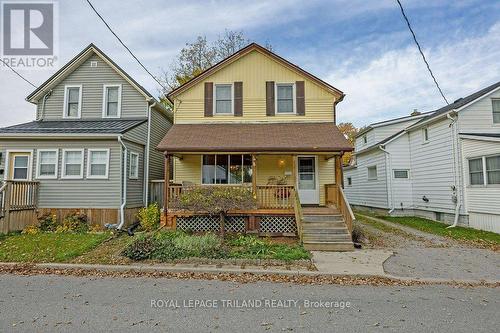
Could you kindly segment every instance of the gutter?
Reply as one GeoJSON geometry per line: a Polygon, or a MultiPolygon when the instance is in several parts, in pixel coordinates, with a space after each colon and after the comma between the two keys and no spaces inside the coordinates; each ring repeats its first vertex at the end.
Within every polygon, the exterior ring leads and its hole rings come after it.
{"type": "Polygon", "coordinates": [[[42,104],[42,108],[40,113],[40,117],[37,117],[37,119],[43,120],[44,113],[45,109],[46,100],[51,96],[52,92],[52,90],[51,90],[43,96],[42,104]]]}
{"type": "Polygon", "coordinates": [[[385,153],[387,158],[390,160],[387,166],[387,159],[386,162],[386,169],[388,165],[388,168],[389,172],[386,171],[387,182],[386,180],[387,195],[388,201],[390,200],[390,209],[388,213],[390,214],[395,210],[394,203],[393,193],[392,184],[391,180],[392,176],[391,171],[392,171],[391,164],[391,153],[384,149],[384,146],[381,145],[377,147],[381,150],[381,151],[385,153]],[[390,197],[389,194],[389,189],[390,191],[390,197]]]}

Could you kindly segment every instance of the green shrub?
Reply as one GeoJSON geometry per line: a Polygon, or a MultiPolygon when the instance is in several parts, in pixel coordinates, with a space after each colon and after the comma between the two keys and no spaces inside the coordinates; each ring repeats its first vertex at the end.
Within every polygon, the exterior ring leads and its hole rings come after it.
{"type": "Polygon", "coordinates": [[[212,233],[206,233],[206,234],[197,236],[189,235],[184,234],[179,237],[173,238],[173,243],[175,248],[180,250],[184,257],[197,257],[218,258],[222,256],[223,252],[223,244],[221,238],[216,235],[212,233]]]}
{"type": "Polygon", "coordinates": [[[137,236],[137,239],[130,244],[123,250],[122,255],[134,260],[138,260],[151,259],[152,255],[157,247],[157,242],[155,238],[151,235],[147,234],[142,234],[137,236]]]}
{"type": "Polygon", "coordinates": [[[58,224],[56,215],[48,213],[49,214],[45,214],[38,218],[40,229],[41,231],[46,232],[52,232],[56,231],[58,224]]]}
{"type": "Polygon", "coordinates": [[[141,226],[143,230],[148,231],[152,231],[158,228],[160,221],[160,211],[159,207],[157,203],[153,203],[147,207],[141,208],[138,214],[139,221],[141,226]]]}
{"type": "Polygon", "coordinates": [[[55,232],[57,233],[68,232],[81,233],[85,233],[89,231],[88,219],[86,215],[82,213],[77,212],[66,216],[63,221],[62,225],[57,225],[55,232]]]}
{"type": "Polygon", "coordinates": [[[24,234],[31,235],[35,235],[41,232],[40,228],[38,226],[34,225],[29,225],[23,229],[21,233],[24,234]]]}

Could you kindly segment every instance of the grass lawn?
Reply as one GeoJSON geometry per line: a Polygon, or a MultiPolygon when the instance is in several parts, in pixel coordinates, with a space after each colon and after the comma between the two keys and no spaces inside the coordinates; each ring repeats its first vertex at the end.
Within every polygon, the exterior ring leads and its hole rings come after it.
{"type": "Polygon", "coordinates": [[[107,233],[102,233],[98,234],[90,233],[41,233],[33,235],[23,234],[10,234],[6,236],[0,236],[0,261],[9,262],[63,262],[68,261],[84,253],[93,249],[111,236],[107,233]]]}
{"type": "Polygon", "coordinates": [[[378,217],[388,221],[404,225],[425,232],[458,240],[470,241],[487,245],[497,246],[500,245],[500,234],[470,228],[458,227],[446,229],[447,225],[439,222],[417,217],[400,217],[378,216],[378,217]]]}

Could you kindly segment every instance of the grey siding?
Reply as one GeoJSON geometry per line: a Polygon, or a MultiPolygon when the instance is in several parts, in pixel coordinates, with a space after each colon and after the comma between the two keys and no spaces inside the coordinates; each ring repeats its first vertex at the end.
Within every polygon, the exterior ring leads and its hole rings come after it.
{"type": "MultiPolygon", "coordinates": [[[[82,119],[89,118],[102,118],[103,98],[103,85],[108,84],[122,84],[121,113],[121,118],[142,117],[147,117],[146,98],[98,56],[94,54],[77,68],[62,81],[57,85],[53,89],[52,95],[46,101],[43,119],[48,120],[57,120],[62,119],[64,107],[64,89],[65,85],[82,85],[82,108],[81,115],[82,119]],[[98,67],[90,67],[90,61],[98,61],[98,67]]],[[[40,119],[40,112],[43,104],[41,98],[37,105],[37,119],[40,119]]]]}
{"type": "Polygon", "coordinates": [[[39,139],[33,140],[23,139],[25,140],[0,140],[0,146],[2,151],[8,150],[25,149],[33,149],[32,164],[32,179],[36,180],[37,149],[59,149],[58,179],[40,179],[39,200],[39,206],[42,208],[119,208],[120,204],[120,156],[121,148],[117,141],[103,140],[43,140],[39,139]],[[86,175],[87,169],[87,150],[90,148],[110,148],[110,154],[109,175],[108,179],[87,179],[86,175]],[[62,167],[62,149],[70,149],[68,148],[81,149],[85,149],[84,154],[84,175],[83,179],[61,179],[62,167]]]}
{"type": "Polygon", "coordinates": [[[126,132],[123,136],[124,139],[134,142],[139,144],[146,145],[147,141],[147,128],[148,126],[147,121],[142,124],[126,132]]]}
{"type": "Polygon", "coordinates": [[[129,142],[124,142],[128,149],[127,166],[127,208],[131,208],[142,207],[144,204],[143,200],[144,186],[144,146],[129,142]],[[139,154],[139,162],[138,179],[130,179],[130,152],[133,152],[139,154]]]}
{"type": "Polygon", "coordinates": [[[162,152],[155,149],[166,134],[172,125],[171,123],[165,115],[154,109],[151,109],[151,117],[150,154],[149,159],[150,163],[149,168],[149,179],[151,180],[164,179],[164,156],[162,152]]]}

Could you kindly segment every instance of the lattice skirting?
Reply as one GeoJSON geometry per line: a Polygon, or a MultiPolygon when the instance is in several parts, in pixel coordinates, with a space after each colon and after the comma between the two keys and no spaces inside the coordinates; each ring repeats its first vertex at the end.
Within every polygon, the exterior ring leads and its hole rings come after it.
{"type": "Polygon", "coordinates": [[[260,232],[265,233],[297,233],[297,228],[294,216],[262,216],[260,223],[260,232]]]}
{"type": "MultiPolygon", "coordinates": [[[[185,231],[200,232],[208,232],[206,231],[219,232],[219,216],[208,216],[198,215],[200,216],[181,217],[177,217],[176,221],[177,229],[185,231]]],[[[225,231],[238,233],[239,232],[245,232],[245,228],[247,217],[243,216],[227,216],[225,223],[225,231]]]]}

